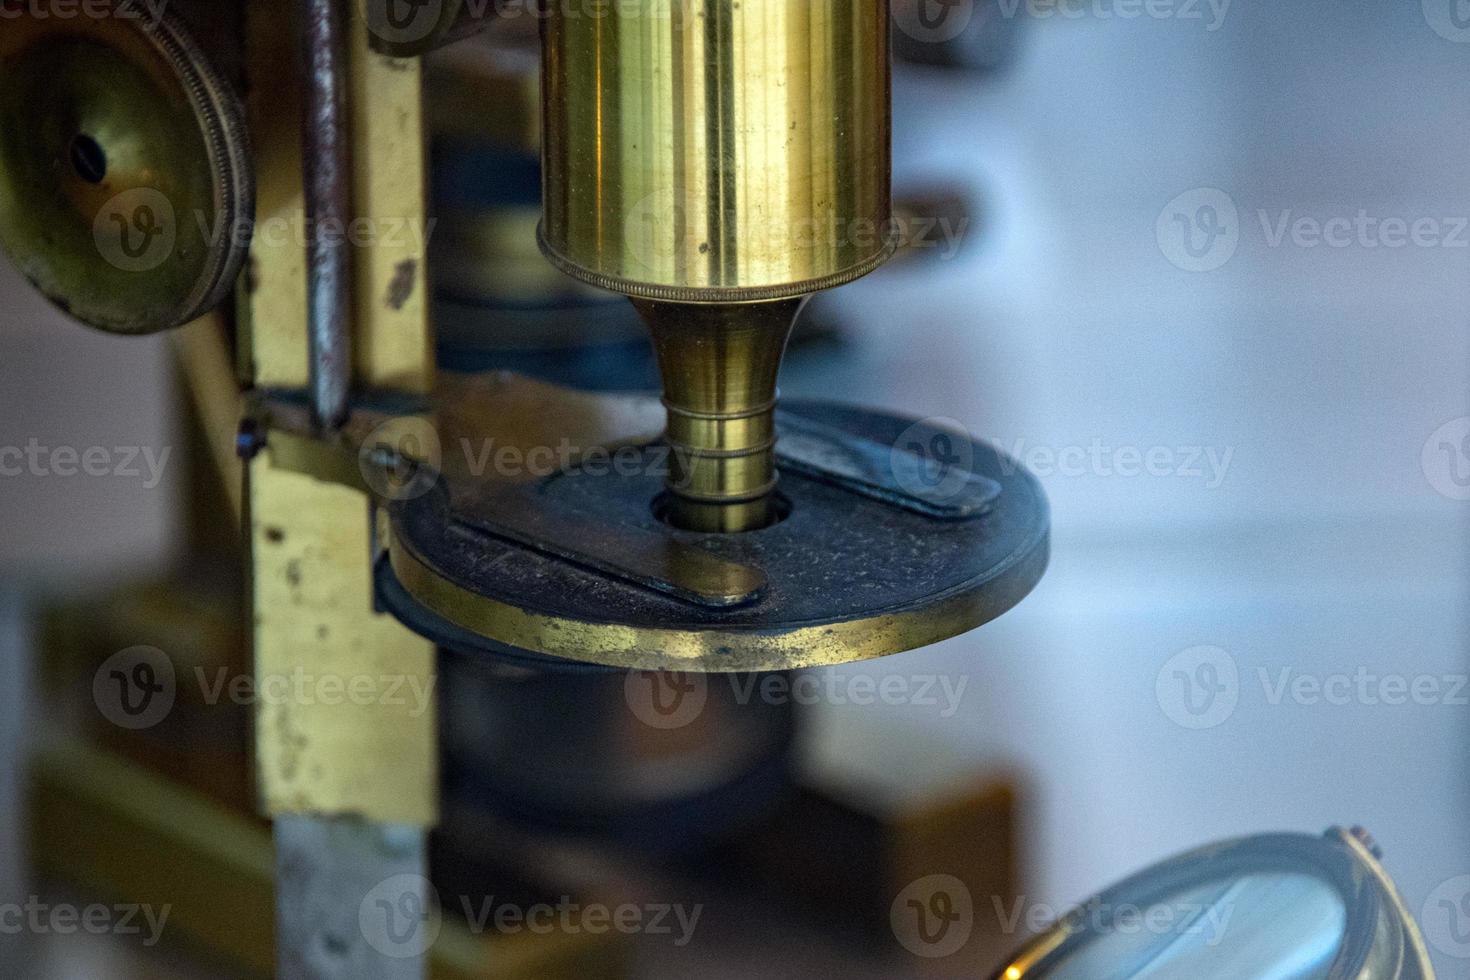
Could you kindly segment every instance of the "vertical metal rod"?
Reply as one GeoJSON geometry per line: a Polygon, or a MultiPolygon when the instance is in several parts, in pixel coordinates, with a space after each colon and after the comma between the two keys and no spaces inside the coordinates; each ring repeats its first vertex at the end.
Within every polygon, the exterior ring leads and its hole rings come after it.
{"type": "Polygon", "coordinates": [[[339,426],[347,416],[352,360],[350,325],[351,302],[351,257],[347,234],[351,217],[350,138],[347,109],[347,26],[344,0],[306,0],[306,88],[303,139],[304,190],[307,239],[309,382],[312,410],[318,424],[329,431],[339,426]]]}

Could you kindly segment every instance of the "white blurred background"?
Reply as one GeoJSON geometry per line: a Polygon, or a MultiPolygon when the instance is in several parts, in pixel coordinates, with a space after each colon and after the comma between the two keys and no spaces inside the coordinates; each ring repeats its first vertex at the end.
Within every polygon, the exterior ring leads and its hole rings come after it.
{"type": "MultiPolygon", "coordinates": [[[[951,746],[955,768],[982,760],[1021,771],[1030,785],[1028,865],[1034,901],[1065,906],[1151,861],[1211,839],[1267,830],[1317,831],[1351,821],[1370,827],[1416,914],[1437,884],[1470,871],[1470,705],[1459,683],[1470,667],[1466,511],[1448,467],[1470,474],[1459,427],[1435,431],[1470,412],[1470,157],[1470,104],[1457,97],[1470,49],[1433,31],[1420,3],[1233,3],[1217,32],[1198,20],[1055,18],[1034,22],[1016,68],[994,84],[966,90],[936,75],[907,73],[898,86],[900,173],[963,176],[988,208],[981,246],[931,278],[874,278],[839,294],[863,332],[862,362],[798,393],[850,392],[902,411],[957,418],[976,434],[1026,452],[1088,449],[1086,465],[1054,466],[1043,480],[1054,509],[1053,565],[1039,589],[1015,611],[985,629],[871,671],[970,677],[961,710],[946,722],[920,706],[827,709],[820,759],[874,782],[910,763],[892,729],[920,729],[951,746]],[[1155,225],[1171,200],[1199,187],[1222,190],[1239,210],[1235,254],[1213,272],[1177,268],[1180,239],[1160,239],[1155,225]],[[1236,708],[1210,729],[1184,728],[1171,664],[1162,703],[1155,684],[1175,654],[1203,644],[1222,649],[1237,668],[1236,708]],[[1276,231],[1283,217],[1357,221],[1361,211],[1371,219],[1433,220],[1441,245],[1386,247],[1404,236],[1355,230],[1344,248],[1276,231]],[[1275,693],[1286,677],[1353,678],[1347,705],[1275,693]],[[1369,704],[1391,678],[1439,686],[1438,704],[1369,704]],[[1157,447],[1171,451],[1172,475],[1118,476],[1116,464],[1157,447]],[[1229,460],[1223,480],[1191,473],[1186,446],[1229,460]]],[[[1464,963],[1440,960],[1449,976],[1464,963]]]]}

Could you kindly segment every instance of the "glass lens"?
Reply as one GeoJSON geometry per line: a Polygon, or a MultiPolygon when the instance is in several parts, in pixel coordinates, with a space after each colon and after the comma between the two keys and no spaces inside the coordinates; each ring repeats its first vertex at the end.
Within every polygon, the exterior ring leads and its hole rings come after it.
{"type": "Polygon", "coordinates": [[[1080,909],[1089,941],[1044,974],[1049,980],[1324,980],[1343,942],[1347,910],[1342,896],[1325,880],[1299,873],[1255,873],[1188,889],[1149,905],[1108,907],[1098,898],[1080,909]]]}

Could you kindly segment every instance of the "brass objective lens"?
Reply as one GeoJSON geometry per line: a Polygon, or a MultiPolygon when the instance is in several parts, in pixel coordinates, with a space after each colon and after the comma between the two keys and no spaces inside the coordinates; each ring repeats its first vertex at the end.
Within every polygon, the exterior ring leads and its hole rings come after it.
{"type": "Polygon", "coordinates": [[[856,279],[880,265],[895,247],[890,194],[890,72],[887,4],[878,0],[547,0],[544,24],[544,217],[539,238],[551,262],[583,281],[630,296],[653,333],[669,412],[671,522],[691,530],[729,532],[761,528],[775,520],[774,411],[778,368],[793,323],[808,295],[856,279]]]}

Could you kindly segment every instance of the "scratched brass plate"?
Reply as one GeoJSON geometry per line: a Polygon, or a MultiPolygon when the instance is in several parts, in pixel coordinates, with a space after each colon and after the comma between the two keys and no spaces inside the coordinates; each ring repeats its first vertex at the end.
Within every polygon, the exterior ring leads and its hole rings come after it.
{"type": "MultiPolygon", "coordinates": [[[[1029,472],[988,444],[966,439],[966,481],[958,485],[957,499],[973,504],[946,514],[930,500],[899,502],[854,478],[850,463],[825,476],[819,467],[781,464],[780,490],[792,509],[784,521],[760,531],[735,535],[708,535],[671,529],[660,521],[652,504],[662,489],[657,442],[623,450],[648,454],[638,466],[598,467],[596,474],[572,468],[518,486],[515,509],[562,516],[663,549],[676,566],[681,553],[699,556],[703,568],[742,570],[746,593],[721,604],[661,587],[565,546],[541,547],[524,530],[496,531],[499,517],[521,529],[523,514],[497,511],[495,496],[509,491],[463,475],[447,477],[425,493],[385,504],[376,579],[380,605],[443,646],[546,666],[739,672],[777,670],[864,660],[931,644],[981,625],[1009,610],[1035,586],[1048,562],[1049,516],[1044,494],[1029,472]]],[[[786,404],[782,413],[805,432],[842,432],[866,446],[902,446],[915,424],[909,419],[814,403],[786,404]]],[[[624,563],[647,568],[646,556],[624,563]]]]}

